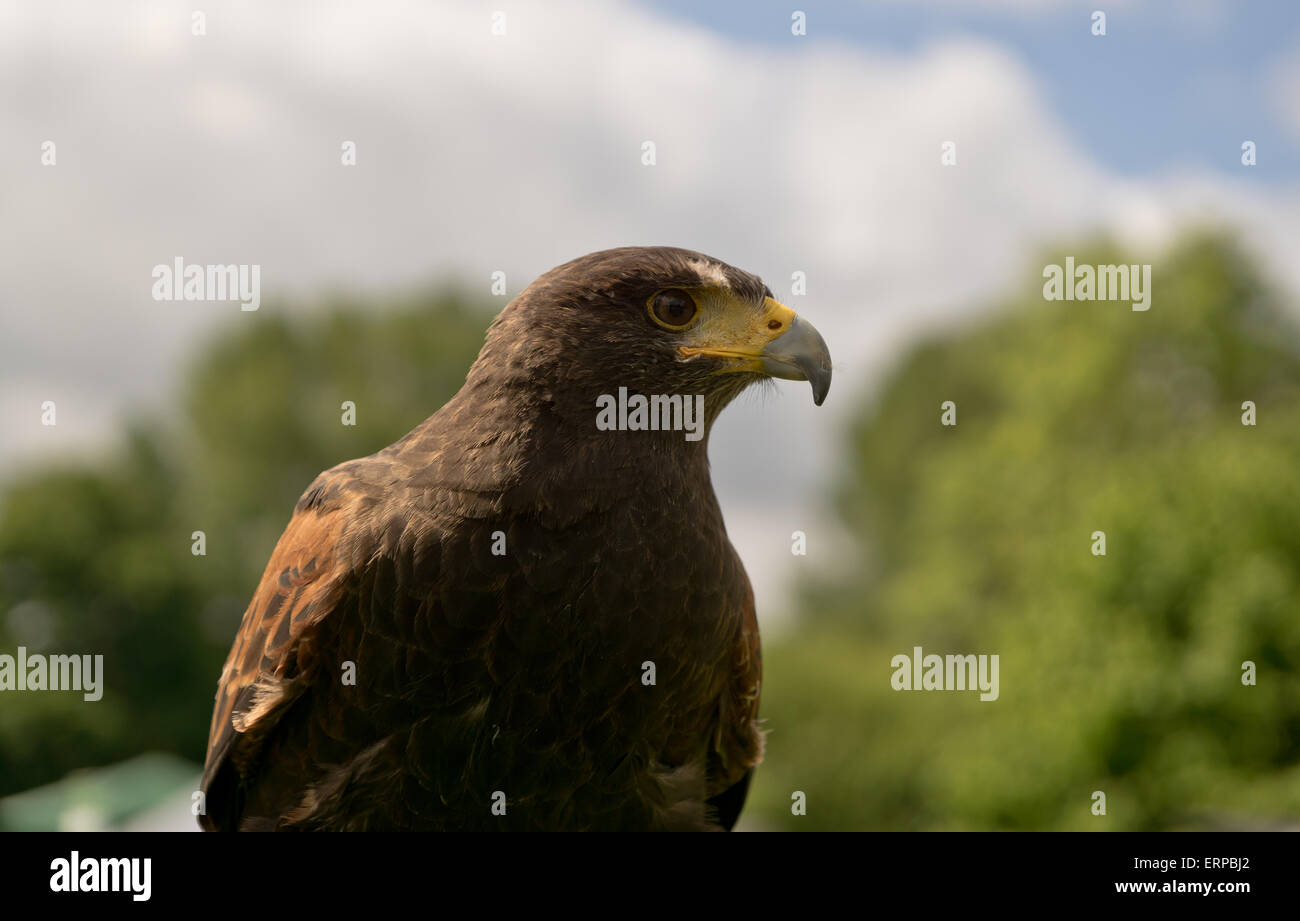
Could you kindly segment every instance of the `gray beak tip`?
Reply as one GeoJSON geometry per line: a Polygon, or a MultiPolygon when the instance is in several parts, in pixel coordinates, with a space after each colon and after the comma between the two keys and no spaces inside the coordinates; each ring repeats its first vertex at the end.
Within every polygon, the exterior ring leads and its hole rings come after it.
{"type": "Polygon", "coordinates": [[[788,330],[768,344],[763,353],[765,371],[775,377],[796,380],[807,380],[811,385],[815,406],[822,406],[829,390],[832,376],[832,362],[825,341],[813,325],[797,316],[788,330]]]}

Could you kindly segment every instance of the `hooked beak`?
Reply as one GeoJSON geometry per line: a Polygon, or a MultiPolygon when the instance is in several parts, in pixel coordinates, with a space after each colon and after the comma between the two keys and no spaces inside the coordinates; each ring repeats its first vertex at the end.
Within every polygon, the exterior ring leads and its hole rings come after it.
{"type": "Polygon", "coordinates": [[[768,344],[758,355],[764,372],[770,376],[784,379],[808,381],[811,386],[815,405],[821,406],[829,390],[832,376],[832,364],[828,348],[823,338],[812,324],[795,315],[788,329],[768,344]]]}
{"type": "Polygon", "coordinates": [[[724,311],[692,333],[692,341],[678,349],[686,361],[698,356],[709,356],[723,360],[718,373],[744,372],[791,380],[807,380],[811,385],[815,404],[821,406],[828,392],[832,375],[832,363],[826,343],[812,324],[801,318],[791,309],[769,296],[756,316],[752,309],[724,311]]]}

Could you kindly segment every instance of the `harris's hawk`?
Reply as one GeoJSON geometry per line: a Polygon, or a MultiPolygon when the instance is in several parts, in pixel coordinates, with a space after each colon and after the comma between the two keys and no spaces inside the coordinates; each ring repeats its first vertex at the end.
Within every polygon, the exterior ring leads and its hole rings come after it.
{"type": "Polygon", "coordinates": [[[220,678],[202,782],[209,830],[730,829],[737,817],[764,744],[759,726],[760,648],[751,584],[727,536],[709,474],[704,433],[736,394],[767,376],[809,381],[819,406],[831,384],[831,359],[818,331],[774,298],[759,278],[696,252],[666,247],[627,247],[586,255],[543,274],[496,317],[462,388],[444,407],[395,444],[322,473],[303,494],[248,607],[220,678]],[[703,429],[692,436],[690,411],[703,413],[703,429]]]}

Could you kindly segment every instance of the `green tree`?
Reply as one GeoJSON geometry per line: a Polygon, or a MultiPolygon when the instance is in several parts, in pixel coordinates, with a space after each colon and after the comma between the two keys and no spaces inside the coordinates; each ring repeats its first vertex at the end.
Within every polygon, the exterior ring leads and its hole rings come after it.
{"type": "Polygon", "coordinates": [[[146,750],[163,750],[202,760],[217,677],[242,612],[298,497],[319,471],[342,461],[375,452],[408,431],[456,392],[478,349],[490,314],[451,292],[428,292],[374,307],[346,297],[292,320],[269,304],[200,356],[172,415],[134,424],[120,451],[15,477],[0,495],[0,639],[0,650],[104,655],[104,694],[96,703],[69,693],[6,694],[0,709],[0,796],[54,780],[74,768],[109,763],[146,750]],[[205,556],[191,553],[195,531],[204,531],[205,556]],[[345,400],[355,406],[355,425],[343,424],[345,400]]]}
{"type": "MultiPolygon", "coordinates": [[[[764,713],[772,730],[756,798],[767,820],[788,828],[970,829],[1149,829],[1272,822],[1300,813],[1300,338],[1289,315],[1230,241],[1208,234],[1191,237],[1155,264],[1150,311],[1107,302],[1045,302],[1036,286],[980,326],[926,342],[912,353],[854,425],[837,505],[862,562],[852,573],[807,587],[802,626],[765,655],[764,713]],[[892,690],[890,658],[918,647],[937,654],[996,653],[1000,658],[1000,698],[982,703],[976,694],[892,690]],[[940,405],[949,399],[957,405],[957,425],[940,425],[940,405]],[[790,815],[790,794],[807,793],[808,816],[790,815]],[[1093,791],[1107,794],[1106,817],[1091,814],[1093,791]],[[1242,425],[1244,401],[1257,406],[1258,425],[1242,425]],[[1242,685],[1245,661],[1256,663],[1258,685],[1242,685]],[[1094,531],[1106,532],[1106,556],[1092,554],[1094,531]]],[[[1109,264],[1129,260],[1102,242],[1078,257],[1078,263],[1109,264]]]]}

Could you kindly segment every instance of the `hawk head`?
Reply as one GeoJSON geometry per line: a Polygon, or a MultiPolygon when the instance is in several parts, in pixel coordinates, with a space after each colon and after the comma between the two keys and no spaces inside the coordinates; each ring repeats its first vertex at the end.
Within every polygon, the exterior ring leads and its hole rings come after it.
{"type": "Polygon", "coordinates": [[[832,367],[827,345],[814,327],[773,297],[771,290],[756,276],[699,253],[673,247],[624,247],[589,254],[554,268],[537,279],[494,321],[478,363],[492,374],[480,383],[495,387],[523,386],[546,389],[547,398],[560,402],[569,397],[590,416],[593,398],[623,386],[631,393],[702,395],[710,424],[720,410],[748,385],[770,377],[809,381],[816,405],[822,404],[831,383],[832,367]]]}

